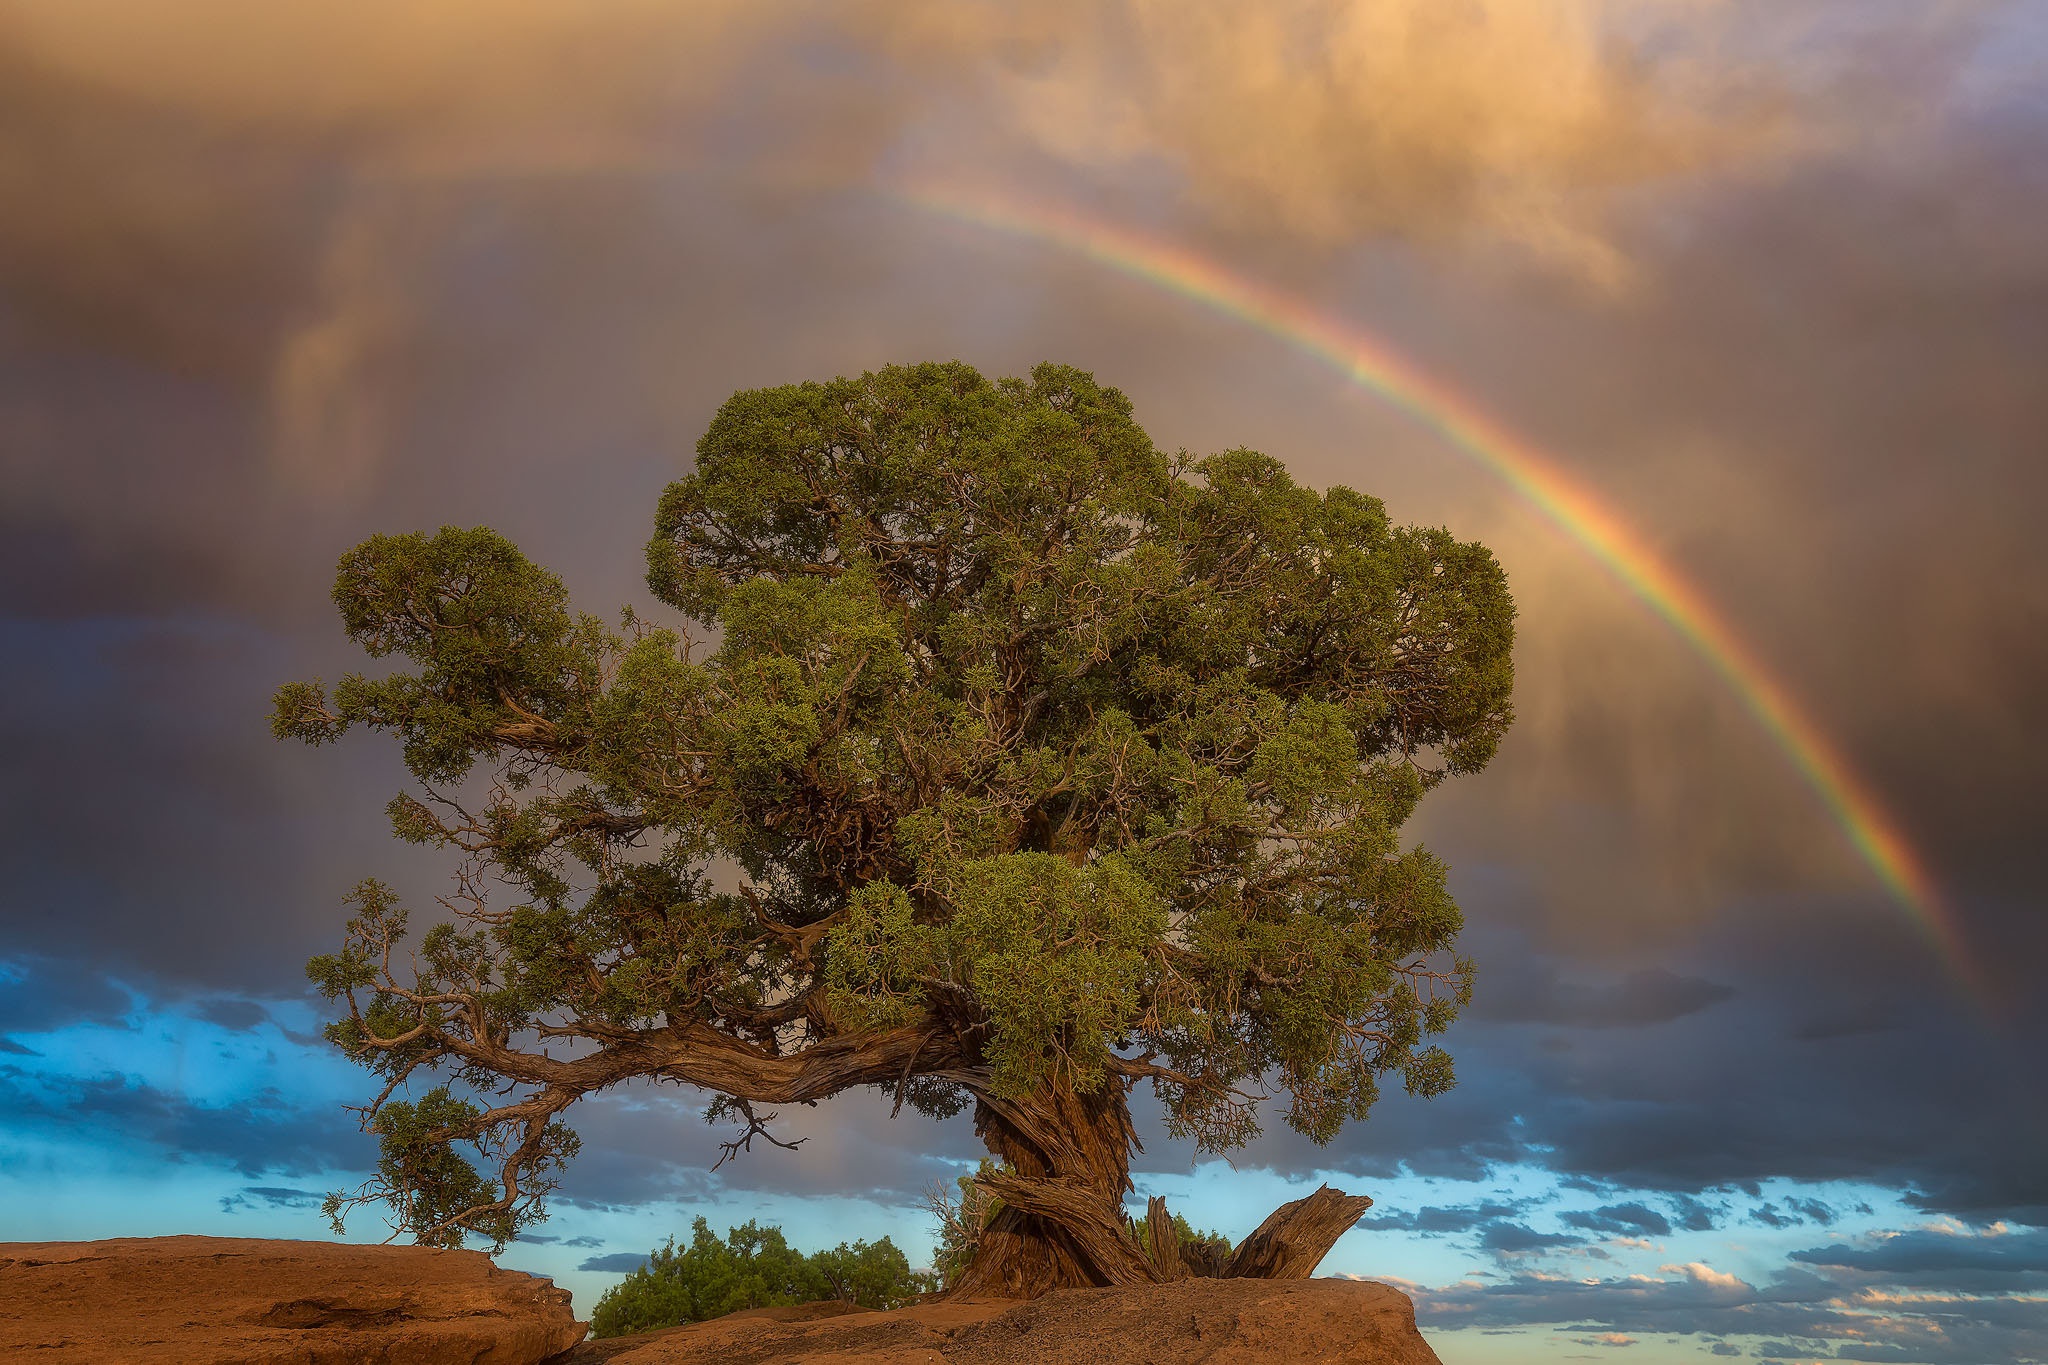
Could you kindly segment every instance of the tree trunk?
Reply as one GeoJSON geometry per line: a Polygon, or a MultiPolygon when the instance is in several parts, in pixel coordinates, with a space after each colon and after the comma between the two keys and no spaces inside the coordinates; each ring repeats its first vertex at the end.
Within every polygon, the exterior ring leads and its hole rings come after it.
{"type": "Polygon", "coordinates": [[[986,1095],[976,1102],[975,1130],[1007,1170],[984,1183],[1004,1204],[982,1233],[978,1254],[953,1288],[955,1293],[1031,1299],[1056,1288],[1148,1283],[1155,1279],[1123,1213],[1123,1198],[1130,1191],[1129,1158],[1138,1145],[1122,1084],[1112,1079],[1094,1094],[1082,1095],[1063,1083],[1048,1084],[1021,1100],[986,1095]]]}
{"type": "Polygon", "coordinates": [[[1124,1213],[1131,1153],[1139,1149],[1123,1086],[1113,1081],[1096,1094],[1082,1095],[1063,1085],[1047,1086],[1020,1100],[986,1096],[976,1103],[975,1129],[1006,1169],[983,1183],[1003,1205],[982,1231],[977,1255],[950,1290],[956,1294],[1031,1299],[1055,1289],[1157,1283],[1190,1276],[1305,1278],[1373,1201],[1326,1187],[1279,1208],[1221,1264],[1196,1264],[1182,1253],[1163,1199],[1150,1200],[1144,1225],[1135,1224],[1124,1213]]]}

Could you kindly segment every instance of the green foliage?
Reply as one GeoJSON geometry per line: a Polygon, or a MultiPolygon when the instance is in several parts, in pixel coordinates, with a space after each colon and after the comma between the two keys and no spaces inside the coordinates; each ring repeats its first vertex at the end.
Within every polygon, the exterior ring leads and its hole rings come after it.
{"type": "Polygon", "coordinates": [[[858,1241],[808,1255],[790,1248],[779,1229],[747,1222],[719,1240],[703,1217],[695,1218],[690,1242],[679,1248],[673,1238],[650,1254],[648,1261],[602,1295],[592,1315],[592,1331],[596,1337],[610,1337],[705,1320],[742,1309],[835,1300],[877,1311],[899,1307],[935,1287],[931,1277],[911,1270],[903,1253],[886,1237],[877,1242],[858,1241]]]}
{"type": "Polygon", "coordinates": [[[379,1194],[428,1240],[503,1233],[532,1215],[567,1149],[557,1117],[581,1095],[635,1079],[674,1080],[726,1098],[747,1142],[766,1126],[753,1103],[801,1103],[867,1084],[934,1115],[1056,1088],[1089,1093],[1150,1079],[1173,1132],[1222,1151],[1258,1132],[1260,1098],[1277,1091],[1287,1123],[1320,1143],[1369,1110],[1387,1076],[1425,1096],[1452,1084],[1450,1057],[1434,1043],[1469,997],[1471,965],[1451,956],[1462,921],[1440,861],[1400,832],[1428,791],[1489,761],[1511,719],[1513,604],[1493,556],[1441,529],[1395,526],[1375,498],[1296,485],[1279,462],[1249,450],[1171,459],[1152,446],[1121,393],[1060,365],[995,382],[948,363],[736,394],[717,412],[690,472],[663,493],[647,553],[649,586],[682,617],[670,627],[573,614],[561,583],[487,528],[372,538],[342,558],[334,594],[347,632],[389,671],[279,689],[276,732],[321,745],[358,726],[395,735],[418,785],[388,807],[395,835],[457,859],[453,918],[394,955],[407,916],[383,887],[358,887],[341,948],[308,968],[342,1013],[329,1035],[390,1086],[366,1113],[388,1144],[379,1194]],[[410,1087],[430,1075],[454,1087],[426,1120],[410,1087]],[[476,1203],[493,1165],[501,1197],[476,1203]]]}
{"type": "Polygon", "coordinates": [[[882,1028],[917,1017],[928,1003],[927,989],[944,983],[968,990],[990,1016],[990,1087],[998,1094],[1022,1095],[1055,1072],[1084,1093],[1102,1085],[1110,1038],[1130,1027],[1140,1014],[1148,951],[1166,930],[1166,908],[1155,890],[1114,854],[1082,869],[1042,852],[965,860],[933,880],[932,891],[952,912],[937,923],[920,923],[909,895],[888,881],[873,882],[849,899],[848,914],[829,934],[831,1002],[845,1017],[882,1028]]]}
{"type": "Polygon", "coordinates": [[[560,579],[530,563],[511,543],[489,528],[443,528],[438,534],[376,535],[342,557],[332,595],[349,636],[374,659],[402,653],[420,669],[375,680],[351,674],[336,687],[332,708],[318,683],[292,683],[279,690],[273,713],[274,733],[324,743],[356,725],[398,732],[408,768],[424,782],[459,780],[498,740],[497,723],[508,711],[545,719],[568,708],[595,683],[594,664],[604,636],[594,618],[571,619],[560,579]]]}
{"type": "Polygon", "coordinates": [[[498,1182],[454,1149],[456,1138],[467,1137],[481,1157],[502,1156],[502,1129],[477,1123],[482,1112],[475,1103],[452,1096],[445,1085],[427,1091],[416,1101],[391,1101],[379,1106],[371,1128],[379,1137],[380,1158],[375,1179],[357,1195],[329,1194],[322,1209],[337,1235],[345,1231],[346,1209],[373,1198],[391,1205],[398,1226],[424,1245],[459,1249],[470,1235],[485,1237],[499,1251],[524,1227],[545,1219],[537,1199],[559,1183],[551,1176],[575,1155],[581,1140],[558,1121],[544,1124],[522,1166],[529,1196],[526,1202],[504,1200],[498,1182]]]}

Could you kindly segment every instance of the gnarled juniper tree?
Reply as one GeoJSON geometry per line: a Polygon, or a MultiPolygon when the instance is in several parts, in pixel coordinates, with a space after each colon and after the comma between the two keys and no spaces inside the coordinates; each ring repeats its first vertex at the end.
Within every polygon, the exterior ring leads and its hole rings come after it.
{"type": "Polygon", "coordinates": [[[1196,461],[1158,452],[1119,393],[1068,367],[995,383],[958,363],[735,394],[714,417],[691,474],[666,489],[647,554],[651,590],[716,644],[626,615],[619,630],[570,610],[562,584],[489,529],[374,537],[344,556],[333,595],[351,638],[399,671],[279,690],[276,732],[320,744],[358,725],[394,733],[419,787],[388,808],[398,836],[459,855],[451,918],[396,953],[407,915],[376,882],[357,888],[343,948],[308,971],[346,1012],[328,1033],[385,1082],[365,1113],[384,1155],[371,1187],[422,1241],[504,1240],[539,1211],[576,1143],[561,1117],[581,1096],[636,1079],[696,1087],[748,1142],[781,1106],[869,1086],[940,1118],[967,1109],[1002,1170],[992,1181],[1002,1206],[962,1284],[1011,1294],[1166,1276],[1126,1220],[1133,1085],[1154,1087],[1170,1131],[1222,1151],[1253,1136],[1264,1100],[1318,1143],[1367,1112],[1389,1073],[1423,1096],[1451,1085],[1450,1057],[1430,1043],[1470,994],[1470,964],[1448,958],[1461,923],[1440,861],[1398,834],[1428,789],[1486,764],[1510,719],[1512,602],[1493,556],[1443,530],[1395,527],[1372,497],[1298,487],[1277,461],[1243,449],[1196,461]]]}

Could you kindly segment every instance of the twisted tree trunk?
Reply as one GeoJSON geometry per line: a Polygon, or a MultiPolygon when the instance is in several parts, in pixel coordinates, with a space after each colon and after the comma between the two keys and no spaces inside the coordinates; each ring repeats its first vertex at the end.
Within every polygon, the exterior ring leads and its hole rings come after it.
{"type": "Polygon", "coordinates": [[[983,1095],[975,1110],[976,1131],[1006,1169],[983,1183],[1003,1205],[982,1231],[977,1256],[951,1288],[953,1294],[1033,1299],[1054,1289],[1159,1283],[1187,1277],[1307,1278],[1336,1241],[1373,1202],[1324,1186],[1308,1197],[1285,1204],[1221,1262],[1183,1251],[1162,1198],[1151,1199],[1143,1225],[1135,1223],[1124,1213],[1132,1152],[1139,1149],[1123,1086],[1113,1082],[1086,1096],[1063,1084],[1048,1085],[1021,1099],[983,1095]]]}
{"type": "Polygon", "coordinates": [[[978,1254],[955,1286],[956,1293],[1031,1299],[1056,1288],[1148,1283],[1154,1279],[1127,1226],[1122,1201],[1130,1191],[1129,1158],[1138,1145],[1123,1086],[1112,1081],[1093,1094],[1081,1095],[1064,1083],[1050,1083],[1020,1100],[987,1095],[977,1100],[975,1130],[1007,1171],[985,1182],[1004,1205],[982,1232],[978,1254]]]}

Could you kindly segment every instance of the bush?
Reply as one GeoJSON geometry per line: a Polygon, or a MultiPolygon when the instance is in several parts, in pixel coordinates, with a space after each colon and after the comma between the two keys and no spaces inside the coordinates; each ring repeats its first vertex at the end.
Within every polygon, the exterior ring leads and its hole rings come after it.
{"type": "Polygon", "coordinates": [[[701,1216],[694,1220],[690,1244],[680,1248],[673,1237],[651,1253],[646,1263],[601,1297],[591,1318],[594,1336],[609,1337],[705,1320],[748,1308],[836,1300],[876,1310],[899,1307],[934,1287],[933,1277],[912,1271],[903,1253],[886,1237],[875,1243],[859,1241],[809,1255],[790,1248],[778,1227],[761,1227],[751,1220],[719,1239],[701,1216]]]}

